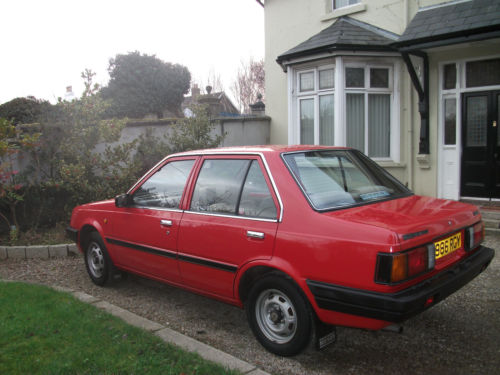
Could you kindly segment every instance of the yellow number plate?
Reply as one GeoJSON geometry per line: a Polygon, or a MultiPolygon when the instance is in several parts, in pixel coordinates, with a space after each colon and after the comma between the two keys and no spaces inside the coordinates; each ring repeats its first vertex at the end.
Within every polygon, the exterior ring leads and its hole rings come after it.
{"type": "Polygon", "coordinates": [[[445,239],[438,241],[434,243],[435,247],[435,259],[439,259],[461,248],[462,246],[462,239],[461,232],[459,232],[445,239]]]}

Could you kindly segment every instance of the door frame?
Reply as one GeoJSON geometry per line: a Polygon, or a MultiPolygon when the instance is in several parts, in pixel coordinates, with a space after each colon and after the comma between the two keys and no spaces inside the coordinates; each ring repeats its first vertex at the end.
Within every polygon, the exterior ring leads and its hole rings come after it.
{"type": "Polygon", "coordinates": [[[438,63],[438,98],[437,123],[438,127],[437,152],[437,196],[440,198],[456,200],[464,199],[468,199],[490,201],[499,201],[499,199],[491,199],[487,198],[462,196],[460,189],[461,185],[462,139],[463,116],[462,101],[462,95],[466,93],[478,92],[500,91],[500,85],[485,86],[479,87],[467,88],[465,84],[466,80],[466,62],[485,60],[500,58],[500,54],[493,55],[485,55],[477,57],[442,61],[438,63]],[[444,145],[444,99],[455,98],[456,102],[456,145],[444,145]],[[443,90],[444,72],[444,66],[449,64],[456,64],[456,87],[449,90],[443,90]],[[455,188],[451,190],[447,188],[444,176],[445,171],[451,169],[452,174],[451,179],[451,183],[455,188]]]}

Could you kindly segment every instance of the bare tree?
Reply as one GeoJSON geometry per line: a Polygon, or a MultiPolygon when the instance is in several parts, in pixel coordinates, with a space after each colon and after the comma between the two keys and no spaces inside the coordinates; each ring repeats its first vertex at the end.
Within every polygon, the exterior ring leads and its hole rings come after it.
{"type": "Polygon", "coordinates": [[[250,113],[250,104],[254,104],[257,100],[258,94],[261,94],[264,99],[265,95],[265,83],[264,60],[255,61],[251,56],[247,62],[242,61],[238,71],[237,76],[231,87],[232,92],[237,101],[240,110],[244,113],[250,113]]]}

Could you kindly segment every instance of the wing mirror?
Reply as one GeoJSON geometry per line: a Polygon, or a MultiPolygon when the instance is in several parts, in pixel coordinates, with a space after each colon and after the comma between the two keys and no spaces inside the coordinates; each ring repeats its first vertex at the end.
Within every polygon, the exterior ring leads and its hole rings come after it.
{"type": "Polygon", "coordinates": [[[133,204],[132,196],[128,194],[122,194],[115,197],[115,206],[118,207],[127,207],[133,204]]]}

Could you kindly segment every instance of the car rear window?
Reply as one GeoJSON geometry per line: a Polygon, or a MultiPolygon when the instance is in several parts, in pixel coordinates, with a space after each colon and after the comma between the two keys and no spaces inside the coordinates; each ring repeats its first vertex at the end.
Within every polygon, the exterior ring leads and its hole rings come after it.
{"type": "Polygon", "coordinates": [[[405,196],[411,194],[409,190],[381,167],[358,151],[352,150],[322,150],[284,154],[283,157],[289,169],[315,210],[326,210],[342,208],[405,196]]]}

